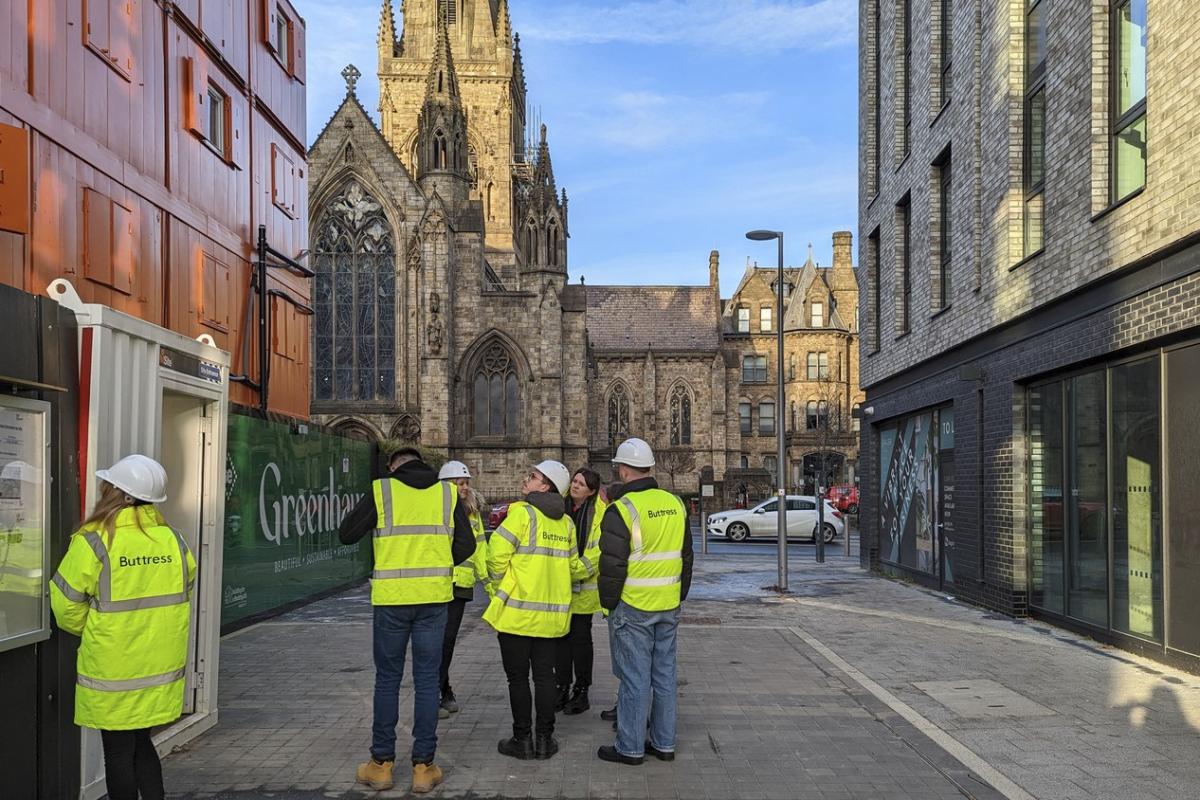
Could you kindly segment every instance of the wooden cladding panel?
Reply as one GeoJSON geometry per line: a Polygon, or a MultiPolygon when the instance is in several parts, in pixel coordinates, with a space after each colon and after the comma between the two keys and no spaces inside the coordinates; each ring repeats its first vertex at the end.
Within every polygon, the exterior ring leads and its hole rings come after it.
{"type": "Polygon", "coordinates": [[[28,2],[9,2],[0,7],[0,83],[23,89],[28,85],[28,2]]]}
{"type": "MultiPolygon", "coordinates": [[[[254,218],[267,226],[268,241],[281,252],[294,257],[308,247],[307,191],[307,173],[303,152],[298,150],[264,117],[260,115],[253,119],[254,218]],[[286,212],[284,207],[295,208],[294,212],[286,212]]],[[[280,278],[292,287],[291,291],[307,303],[310,296],[310,281],[285,273],[280,278]]]]}
{"type": "Polygon", "coordinates": [[[158,324],[164,324],[162,307],[163,267],[163,216],[161,210],[67,151],[38,135],[33,138],[33,171],[36,179],[38,202],[33,214],[29,244],[31,259],[30,278],[24,290],[40,295],[51,280],[64,276],[73,282],[85,302],[101,303],[158,324]]]}
{"type": "Polygon", "coordinates": [[[172,194],[214,220],[243,242],[252,241],[249,129],[251,115],[248,98],[218,65],[212,63],[207,53],[179,26],[172,22],[173,34],[170,39],[170,62],[177,65],[176,91],[170,93],[172,119],[177,121],[169,133],[174,143],[171,151],[172,194]],[[209,86],[223,94],[228,111],[225,130],[226,143],[222,151],[215,150],[205,136],[208,126],[209,86]]]}
{"type": "Polygon", "coordinates": [[[0,123],[0,230],[27,235],[30,228],[30,203],[31,189],[29,167],[29,134],[26,129],[0,123]]]}
{"type": "Polygon", "coordinates": [[[32,4],[33,47],[29,54],[32,97],[134,168],[159,182],[165,182],[166,141],[163,132],[165,117],[162,59],[162,10],[154,0],[39,0],[32,4]]]}
{"type": "Polygon", "coordinates": [[[303,20],[286,0],[260,0],[251,3],[255,16],[253,26],[256,42],[253,65],[255,95],[281,123],[290,136],[298,143],[306,143],[305,121],[306,95],[304,85],[304,71],[307,60],[305,52],[296,53],[298,46],[305,46],[306,39],[303,20]],[[291,43],[291,54],[286,57],[276,54],[272,37],[276,8],[281,8],[292,24],[291,43]]]}

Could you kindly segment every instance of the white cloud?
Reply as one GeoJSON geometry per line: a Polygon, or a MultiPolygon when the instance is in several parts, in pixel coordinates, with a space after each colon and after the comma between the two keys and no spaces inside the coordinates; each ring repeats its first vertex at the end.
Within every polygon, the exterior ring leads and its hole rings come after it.
{"type": "Polygon", "coordinates": [[[856,39],[857,11],[855,0],[817,0],[813,3],[794,0],[632,0],[614,3],[574,1],[546,3],[535,16],[520,19],[518,27],[524,37],[558,43],[602,44],[618,42],[653,45],[675,43],[714,46],[741,51],[777,51],[791,49],[821,49],[853,43],[856,39]]]}

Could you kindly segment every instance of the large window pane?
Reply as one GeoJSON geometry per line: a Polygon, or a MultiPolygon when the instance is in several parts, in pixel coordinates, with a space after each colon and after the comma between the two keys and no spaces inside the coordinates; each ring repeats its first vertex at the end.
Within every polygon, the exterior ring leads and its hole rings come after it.
{"type": "Polygon", "coordinates": [[[1044,17],[1045,3],[1038,0],[1030,0],[1026,23],[1026,54],[1027,76],[1034,76],[1044,65],[1046,54],[1046,31],[1044,17]]]}
{"type": "Polygon", "coordinates": [[[1108,570],[1107,523],[1106,383],[1104,371],[1096,371],[1072,379],[1072,450],[1071,454],[1072,478],[1068,502],[1070,517],[1069,539],[1068,614],[1099,626],[1107,625],[1108,570]]]}
{"type": "Polygon", "coordinates": [[[1064,503],[1063,420],[1063,384],[1057,383],[1033,388],[1029,392],[1029,421],[1031,525],[1031,605],[1057,613],[1064,613],[1064,531],[1065,509],[1064,503]]]}
{"type": "Polygon", "coordinates": [[[1121,200],[1145,185],[1147,152],[1146,117],[1142,116],[1117,133],[1114,138],[1114,200],[1121,200]]]}
{"type": "Polygon", "coordinates": [[[1158,358],[1111,369],[1112,441],[1113,581],[1113,627],[1130,634],[1158,641],[1162,639],[1162,531],[1160,507],[1161,484],[1160,465],[1160,376],[1158,358]]]}
{"type": "Polygon", "coordinates": [[[1045,89],[1038,91],[1029,98],[1027,110],[1027,177],[1026,188],[1027,192],[1035,191],[1044,183],[1045,133],[1045,120],[1046,108],[1045,89]]]}
{"type": "Polygon", "coordinates": [[[1116,77],[1115,98],[1117,103],[1116,114],[1119,118],[1146,98],[1146,0],[1131,0],[1116,9],[1117,73],[1116,77]]]}

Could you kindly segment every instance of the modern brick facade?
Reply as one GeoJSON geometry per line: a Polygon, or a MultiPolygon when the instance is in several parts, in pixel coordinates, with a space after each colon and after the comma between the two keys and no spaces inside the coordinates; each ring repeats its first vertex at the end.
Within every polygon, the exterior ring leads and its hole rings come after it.
{"type": "Polygon", "coordinates": [[[863,0],[860,47],[860,284],[863,289],[862,385],[866,393],[862,445],[863,562],[941,585],[953,594],[1014,614],[1037,613],[1160,656],[1200,652],[1200,640],[1188,632],[1176,588],[1192,581],[1181,559],[1172,560],[1194,533],[1174,522],[1173,499],[1196,493],[1195,473],[1173,468],[1172,449],[1193,447],[1194,432],[1177,428],[1195,390],[1188,375],[1170,367],[1200,351],[1176,350],[1200,334],[1194,291],[1200,282],[1200,185],[1193,166],[1200,153],[1194,79],[1198,58],[1190,44],[1200,24],[1185,4],[1163,2],[973,3],[932,0],[863,0]],[[928,533],[917,533],[917,558],[932,548],[931,569],[915,568],[891,547],[904,526],[897,524],[896,486],[920,470],[923,456],[933,483],[925,489],[928,533]],[[1130,359],[1159,375],[1135,404],[1153,436],[1129,430],[1122,361],[1130,359]],[[1118,128],[1122,102],[1144,79],[1143,126],[1132,136],[1118,128]],[[1130,190],[1127,157],[1130,146],[1145,147],[1145,186],[1130,190]],[[907,428],[931,446],[882,464],[881,453],[898,452],[907,428]],[[1081,431],[1088,414],[1097,410],[1105,436],[1090,445],[1081,431]],[[1109,63],[1121,35],[1132,38],[1132,63],[1109,63]],[[1067,601],[1055,601],[1044,583],[1061,568],[1067,601]],[[1088,592],[1102,592],[1106,575],[1105,613],[1082,610],[1088,592]],[[1079,375],[1093,375],[1103,389],[1089,407],[1079,375]],[[1061,415],[1047,411],[1040,386],[1067,406],[1061,415]],[[1097,500],[1085,509],[1079,491],[1089,483],[1099,487],[1097,500]],[[1046,419],[1067,429],[1062,435],[1043,431],[1046,419]],[[1122,622],[1132,611],[1147,615],[1145,623],[1122,622]]]}

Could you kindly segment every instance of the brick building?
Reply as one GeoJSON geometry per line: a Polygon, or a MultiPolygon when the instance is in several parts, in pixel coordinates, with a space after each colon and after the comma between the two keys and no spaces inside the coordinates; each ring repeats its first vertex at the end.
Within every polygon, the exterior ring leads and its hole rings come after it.
{"type": "MultiPolygon", "coordinates": [[[[786,481],[790,492],[813,494],[823,470],[822,486],[855,483],[858,458],[858,422],[853,413],[861,402],[857,319],[858,291],[852,260],[852,235],[848,232],[833,233],[834,264],[829,268],[819,268],[810,257],[802,267],[784,270],[784,409],[777,409],[777,269],[748,265],[736,291],[723,304],[722,318],[723,346],[737,369],[731,382],[737,392],[731,417],[738,430],[740,445],[733,467],[775,475],[777,459],[776,426],[786,425],[786,481]]],[[[732,496],[743,502],[754,500],[752,486],[762,485],[762,478],[734,476],[739,486],[730,487],[732,496]]]]}
{"type": "Polygon", "coordinates": [[[1012,614],[1036,614],[1159,657],[1190,659],[1200,652],[1200,627],[1194,622],[1200,571],[1196,566],[1196,464],[1200,440],[1193,432],[1199,401],[1200,186],[1193,167],[1200,152],[1191,79],[1198,62],[1192,42],[1200,24],[1186,4],[1139,0],[971,4],[946,0],[863,0],[861,10],[860,213],[864,404],[862,526],[865,561],[1012,614]]]}

